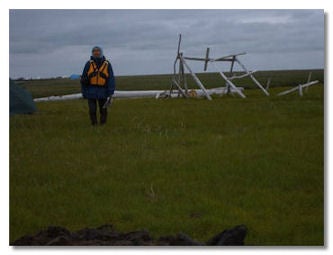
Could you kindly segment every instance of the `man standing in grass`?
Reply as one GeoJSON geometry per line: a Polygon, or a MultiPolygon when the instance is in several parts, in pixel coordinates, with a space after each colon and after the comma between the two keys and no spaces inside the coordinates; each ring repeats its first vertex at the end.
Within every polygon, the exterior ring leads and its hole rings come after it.
{"type": "Polygon", "coordinates": [[[84,98],[88,99],[89,113],[90,119],[92,125],[97,125],[97,103],[99,107],[100,117],[100,124],[102,125],[106,123],[107,117],[107,108],[103,107],[106,103],[110,101],[115,89],[115,80],[111,64],[105,58],[101,47],[95,46],[92,50],[92,55],[89,60],[85,65],[81,78],[81,91],[84,98]]]}

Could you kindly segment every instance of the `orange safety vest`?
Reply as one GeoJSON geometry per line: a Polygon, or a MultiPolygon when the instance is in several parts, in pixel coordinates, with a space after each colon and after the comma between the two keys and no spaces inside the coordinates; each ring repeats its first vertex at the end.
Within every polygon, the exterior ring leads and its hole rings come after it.
{"type": "Polygon", "coordinates": [[[90,84],[90,85],[99,86],[105,86],[107,78],[109,78],[108,67],[109,63],[105,60],[98,70],[98,68],[96,63],[92,60],[90,60],[90,65],[87,74],[90,84]]]}

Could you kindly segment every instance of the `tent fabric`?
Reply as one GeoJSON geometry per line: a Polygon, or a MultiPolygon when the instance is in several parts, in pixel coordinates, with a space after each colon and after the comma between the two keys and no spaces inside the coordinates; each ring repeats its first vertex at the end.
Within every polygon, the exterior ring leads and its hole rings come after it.
{"type": "Polygon", "coordinates": [[[31,95],[28,91],[23,88],[15,83],[13,80],[10,80],[10,115],[15,114],[29,114],[33,113],[37,110],[35,104],[31,95]]]}
{"type": "Polygon", "coordinates": [[[80,75],[78,74],[72,74],[70,77],[71,80],[76,80],[80,79],[80,75]]]}

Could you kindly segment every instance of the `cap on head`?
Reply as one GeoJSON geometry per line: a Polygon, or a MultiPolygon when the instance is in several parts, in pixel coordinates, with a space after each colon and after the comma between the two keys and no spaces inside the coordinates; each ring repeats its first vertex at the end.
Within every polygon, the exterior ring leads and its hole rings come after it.
{"type": "Polygon", "coordinates": [[[92,56],[98,57],[102,57],[103,55],[103,51],[101,47],[97,46],[96,46],[92,48],[92,56]],[[95,54],[99,51],[100,52],[99,56],[98,56],[95,54]]]}

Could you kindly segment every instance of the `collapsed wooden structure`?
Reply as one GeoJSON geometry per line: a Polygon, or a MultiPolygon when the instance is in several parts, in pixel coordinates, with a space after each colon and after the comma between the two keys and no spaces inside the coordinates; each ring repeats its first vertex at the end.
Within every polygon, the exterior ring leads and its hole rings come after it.
{"type": "Polygon", "coordinates": [[[180,51],[181,41],[182,38],[180,33],[179,37],[177,53],[173,68],[174,74],[171,82],[171,86],[167,96],[171,97],[175,90],[180,95],[186,98],[190,96],[190,92],[188,86],[185,70],[186,69],[192,77],[195,82],[202,91],[205,96],[208,100],[212,100],[211,96],[207,91],[205,87],[198,77],[192,70],[189,65],[187,61],[200,61],[204,62],[204,71],[206,71],[208,67],[208,63],[212,63],[215,69],[225,82],[226,84],[224,91],[225,95],[226,94],[233,92],[237,93],[240,97],[244,98],[246,97],[241,90],[244,88],[237,87],[232,81],[236,79],[241,79],[246,77],[250,77],[253,82],[263,91],[265,95],[269,96],[268,92],[260,83],[254,76],[255,71],[249,71],[245,66],[239,59],[238,57],[247,53],[243,52],[243,53],[229,55],[218,58],[210,58],[209,54],[210,52],[210,48],[207,48],[205,58],[191,57],[184,56],[183,52],[180,51]],[[230,66],[229,73],[232,75],[228,77],[225,73],[218,68],[216,62],[230,62],[230,66]],[[245,74],[239,75],[234,75],[234,68],[236,62],[240,66],[244,73],[245,74]]]}
{"type": "Polygon", "coordinates": [[[308,76],[307,82],[303,84],[299,84],[299,85],[291,89],[289,89],[285,91],[281,92],[278,94],[276,95],[280,96],[289,94],[295,91],[298,91],[299,96],[303,96],[303,89],[306,88],[306,90],[311,86],[316,84],[320,82],[318,80],[312,81],[311,80],[312,72],[310,72],[308,76]]]}

